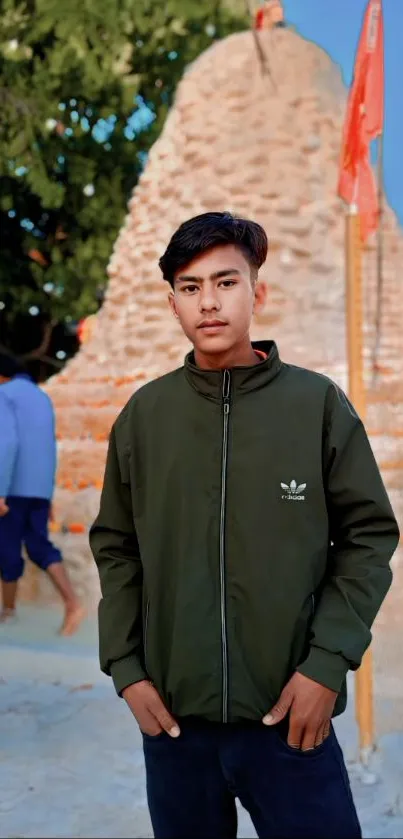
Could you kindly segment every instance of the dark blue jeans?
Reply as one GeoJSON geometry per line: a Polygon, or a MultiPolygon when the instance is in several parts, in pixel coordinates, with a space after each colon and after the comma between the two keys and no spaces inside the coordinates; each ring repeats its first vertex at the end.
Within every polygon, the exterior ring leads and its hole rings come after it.
{"type": "Polygon", "coordinates": [[[23,575],[24,563],[22,556],[22,548],[24,544],[30,559],[40,568],[45,571],[53,563],[60,562],[62,558],[60,552],[50,541],[48,535],[48,523],[50,503],[47,499],[19,497],[13,496],[6,499],[10,510],[4,517],[0,518],[0,578],[6,582],[15,582],[23,575]]]}
{"type": "Polygon", "coordinates": [[[181,734],[176,740],[163,733],[155,737],[143,735],[149,811],[156,839],[197,837],[201,839],[235,839],[237,832],[236,797],[249,813],[259,837],[322,839],[359,839],[361,833],[342,753],[333,730],[327,741],[312,752],[302,753],[287,746],[287,725],[269,728],[260,723],[221,724],[187,718],[180,720],[181,734]]]}

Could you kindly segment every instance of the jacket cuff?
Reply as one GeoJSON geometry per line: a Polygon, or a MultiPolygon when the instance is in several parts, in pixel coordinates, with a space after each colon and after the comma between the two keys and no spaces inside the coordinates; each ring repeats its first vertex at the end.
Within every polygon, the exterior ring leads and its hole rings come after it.
{"type": "Polygon", "coordinates": [[[342,655],[330,652],[317,647],[311,647],[308,657],[297,669],[298,672],[335,692],[339,693],[348,671],[350,667],[348,662],[342,655]]]}
{"type": "Polygon", "coordinates": [[[121,696],[123,690],[130,685],[149,678],[140,663],[138,657],[134,655],[130,655],[114,662],[110,666],[110,672],[116,692],[121,696]]]}

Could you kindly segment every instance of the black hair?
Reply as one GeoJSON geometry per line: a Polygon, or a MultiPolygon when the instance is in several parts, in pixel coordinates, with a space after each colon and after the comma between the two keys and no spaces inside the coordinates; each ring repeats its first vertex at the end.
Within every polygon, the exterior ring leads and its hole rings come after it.
{"type": "Polygon", "coordinates": [[[250,265],[255,279],[259,269],[266,259],[268,250],[268,240],[265,231],[258,223],[234,216],[228,212],[207,212],[184,222],[173,235],[164,254],[158,262],[164,278],[173,287],[175,274],[199,255],[217,246],[224,245],[234,245],[240,249],[250,265]]]}
{"type": "Polygon", "coordinates": [[[23,373],[24,369],[18,360],[13,355],[8,353],[0,352],[0,375],[4,377],[10,379],[19,374],[23,373]]]}

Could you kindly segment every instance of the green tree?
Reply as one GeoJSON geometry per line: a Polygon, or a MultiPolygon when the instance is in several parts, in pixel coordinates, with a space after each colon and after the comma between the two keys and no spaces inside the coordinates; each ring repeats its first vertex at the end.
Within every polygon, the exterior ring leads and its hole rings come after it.
{"type": "MultiPolygon", "coordinates": [[[[202,3],[198,0],[107,0],[2,0],[0,22],[0,213],[1,237],[0,288],[0,342],[17,352],[44,357],[55,367],[55,324],[59,343],[63,324],[73,322],[97,310],[106,278],[106,265],[125,212],[127,200],[144,165],[149,148],[158,137],[183,70],[214,40],[246,26],[248,21],[227,2],[202,3]]],[[[76,349],[75,338],[66,346],[68,355],[76,349]]]]}

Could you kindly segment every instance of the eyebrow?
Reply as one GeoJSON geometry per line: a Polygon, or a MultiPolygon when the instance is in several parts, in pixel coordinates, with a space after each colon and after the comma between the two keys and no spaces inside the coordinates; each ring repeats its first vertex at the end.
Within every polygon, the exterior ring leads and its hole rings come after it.
{"type": "MultiPolygon", "coordinates": [[[[240,276],[241,272],[237,269],[233,268],[225,269],[213,273],[210,277],[210,279],[215,280],[235,275],[240,276]]],[[[188,282],[203,282],[205,278],[196,276],[186,275],[181,275],[175,280],[179,283],[188,282]]]]}

